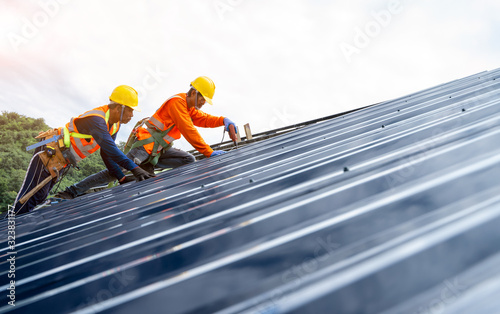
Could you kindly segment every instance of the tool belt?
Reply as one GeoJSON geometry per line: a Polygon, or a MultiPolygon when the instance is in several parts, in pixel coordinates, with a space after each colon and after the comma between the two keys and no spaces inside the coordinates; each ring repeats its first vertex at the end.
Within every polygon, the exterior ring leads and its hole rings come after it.
{"type": "Polygon", "coordinates": [[[53,138],[58,139],[51,142],[45,144],[44,153],[40,154],[39,156],[42,161],[44,165],[50,173],[53,178],[57,178],[59,171],[64,168],[69,164],[76,166],[76,161],[74,157],[71,153],[66,144],[65,136],[65,127],[60,130],[58,129],[51,129],[45,132],[41,132],[34,138],[40,139],[43,141],[52,137],[53,138]],[[63,131],[63,135],[59,133],[63,131]],[[53,170],[56,169],[57,171],[53,170]]]}
{"type": "Polygon", "coordinates": [[[36,186],[25,194],[19,201],[22,205],[42,188],[52,180],[56,182],[59,178],[60,170],[71,164],[76,167],[76,161],[73,155],[69,149],[70,143],[68,130],[65,128],[60,129],[51,129],[47,131],[38,133],[40,134],[34,138],[42,140],[40,142],[27,147],[27,151],[31,150],[35,148],[43,147],[44,151],[38,155],[42,163],[49,172],[51,176],[46,178],[36,186]]]}

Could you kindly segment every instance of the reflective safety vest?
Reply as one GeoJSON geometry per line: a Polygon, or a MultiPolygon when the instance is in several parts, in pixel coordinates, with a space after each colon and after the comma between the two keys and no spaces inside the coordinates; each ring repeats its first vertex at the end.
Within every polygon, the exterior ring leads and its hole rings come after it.
{"type": "MultiPolygon", "coordinates": [[[[110,110],[108,104],[88,111],[77,117],[71,119],[69,123],[67,123],[65,127],[60,130],[64,137],[64,145],[69,148],[77,163],[78,162],[87,157],[99,149],[100,147],[91,135],[83,134],[79,133],[75,124],[76,121],[85,117],[94,116],[102,117],[108,125],[110,110]]],[[[109,129],[109,133],[111,136],[118,132],[120,125],[118,121],[109,129]]]]}
{"type": "MultiPolygon", "coordinates": [[[[173,128],[175,124],[165,125],[156,111],[155,114],[145,123],[147,131],[152,135],[159,132],[163,133],[162,135],[163,142],[160,141],[159,145],[155,151],[158,152],[165,148],[165,144],[170,146],[175,139],[167,134],[173,128]]],[[[181,96],[175,95],[166,100],[166,102],[174,98],[184,99],[181,96]]]]}
{"type": "MultiPolygon", "coordinates": [[[[154,157],[162,150],[165,148],[170,148],[175,138],[174,138],[168,134],[172,129],[176,125],[174,124],[166,125],[159,116],[157,111],[155,114],[147,120],[144,124],[145,129],[147,130],[149,134],[137,137],[138,141],[131,147],[143,146],[154,142],[153,148],[145,147],[147,152],[154,157]]],[[[178,95],[174,95],[166,100],[165,103],[174,98],[185,99],[178,95]]]]}

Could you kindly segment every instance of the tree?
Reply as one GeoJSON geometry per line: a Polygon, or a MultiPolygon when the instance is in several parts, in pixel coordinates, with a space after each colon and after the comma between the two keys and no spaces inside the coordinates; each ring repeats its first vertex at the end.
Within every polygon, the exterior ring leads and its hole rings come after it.
{"type": "Polygon", "coordinates": [[[43,119],[39,119],[29,118],[14,112],[3,112],[0,116],[0,164],[2,165],[0,169],[0,210],[5,211],[8,205],[13,203],[22,184],[26,170],[32,155],[32,153],[26,151],[25,147],[35,143],[37,141],[34,137],[41,131],[49,129],[43,119]]]}
{"type": "MultiPolygon", "coordinates": [[[[46,125],[43,118],[36,119],[27,117],[14,112],[4,112],[0,116],[0,212],[4,212],[8,209],[8,205],[12,205],[23,182],[27,168],[34,152],[27,152],[26,147],[38,141],[34,138],[39,132],[48,130],[50,127],[46,125]]],[[[106,168],[98,151],[78,163],[79,171],[73,168],[69,169],[64,176],[55,186],[51,192],[54,193],[82,180],[88,176],[106,168]]],[[[122,149],[125,143],[122,142],[117,146],[122,149]]]]}

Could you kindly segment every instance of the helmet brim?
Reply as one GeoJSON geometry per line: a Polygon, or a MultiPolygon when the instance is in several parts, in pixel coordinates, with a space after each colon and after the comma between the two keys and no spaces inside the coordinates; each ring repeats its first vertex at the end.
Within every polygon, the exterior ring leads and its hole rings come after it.
{"type": "Polygon", "coordinates": [[[211,99],[207,97],[203,96],[206,101],[207,102],[211,105],[213,105],[212,99],[211,99]]]}
{"type": "Polygon", "coordinates": [[[133,107],[131,106],[123,105],[122,103],[122,105],[130,108],[134,110],[135,111],[140,112],[142,111],[141,107],[137,106],[139,105],[133,107]]]}

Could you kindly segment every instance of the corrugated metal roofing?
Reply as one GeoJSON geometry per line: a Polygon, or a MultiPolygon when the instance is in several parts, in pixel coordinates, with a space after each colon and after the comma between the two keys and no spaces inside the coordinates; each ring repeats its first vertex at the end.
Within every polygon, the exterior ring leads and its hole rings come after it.
{"type": "MultiPolygon", "coordinates": [[[[15,308],[1,303],[0,310],[24,313],[106,312],[123,313],[284,313],[490,313],[500,311],[500,175],[500,80],[500,69],[477,74],[242,147],[227,154],[162,173],[157,178],[88,195],[16,218],[15,308]]],[[[8,289],[9,252],[5,240],[1,247],[1,290],[8,289]]],[[[0,232],[7,235],[7,224],[3,221],[0,232]]]]}

